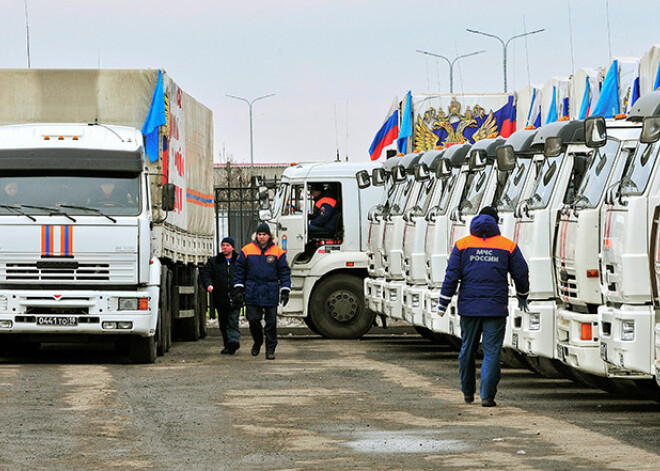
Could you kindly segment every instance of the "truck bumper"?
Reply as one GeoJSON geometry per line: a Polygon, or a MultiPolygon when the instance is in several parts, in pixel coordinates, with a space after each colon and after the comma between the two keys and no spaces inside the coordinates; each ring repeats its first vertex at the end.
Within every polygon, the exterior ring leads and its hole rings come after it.
{"type": "Polygon", "coordinates": [[[0,290],[0,334],[79,334],[138,335],[146,337],[154,335],[157,321],[159,296],[158,288],[153,286],[137,291],[78,291],[46,290],[38,291],[16,290],[0,290]],[[147,299],[146,309],[138,310],[119,310],[119,299],[137,299],[147,299]]]}
{"type": "Polygon", "coordinates": [[[599,376],[607,376],[607,366],[600,356],[600,348],[598,322],[598,315],[578,313],[558,307],[556,318],[557,332],[557,358],[564,363],[580,371],[599,376]]]}
{"type": "Polygon", "coordinates": [[[384,303],[384,313],[389,317],[396,319],[403,319],[403,290],[406,285],[404,281],[391,281],[384,284],[384,294],[385,298],[384,303]]]}
{"type": "Polygon", "coordinates": [[[404,304],[403,307],[403,316],[405,320],[416,326],[425,327],[424,317],[423,294],[424,288],[418,285],[414,286],[407,285],[403,291],[404,304]]]}
{"type": "Polygon", "coordinates": [[[512,318],[512,332],[511,343],[513,348],[524,354],[532,356],[540,356],[552,359],[556,357],[555,320],[555,300],[533,301],[528,302],[528,312],[523,312],[518,309],[517,302],[514,297],[511,312],[512,318]]]}
{"type": "Polygon", "coordinates": [[[619,368],[642,374],[655,374],[654,362],[655,348],[654,332],[655,328],[655,316],[652,306],[642,305],[624,305],[619,308],[604,306],[599,306],[598,315],[600,330],[600,355],[603,360],[619,368]]]}
{"type": "Polygon", "coordinates": [[[365,298],[367,301],[368,306],[371,311],[380,314],[384,314],[384,297],[383,299],[385,281],[382,279],[365,278],[364,282],[365,298]]]}

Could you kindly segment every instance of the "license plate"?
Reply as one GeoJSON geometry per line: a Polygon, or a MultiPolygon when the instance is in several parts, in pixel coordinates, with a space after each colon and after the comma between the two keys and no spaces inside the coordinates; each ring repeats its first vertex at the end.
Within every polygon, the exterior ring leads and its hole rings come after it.
{"type": "Polygon", "coordinates": [[[41,316],[37,318],[37,325],[44,326],[78,326],[78,321],[77,317],[73,317],[69,316],[65,317],[55,316],[41,316]]]}
{"type": "Polygon", "coordinates": [[[512,344],[513,348],[518,349],[519,345],[518,334],[514,334],[516,333],[512,334],[512,344]]]}
{"type": "Polygon", "coordinates": [[[607,344],[603,343],[601,343],[600,346],[600,355],[602,360],[606,361],[608,360],[607,355],[607,344]]]}
{"type": "Polygon", "coordinates": [[[557,348],[557,355],[559,360],[563,362],[565,359],[563,347],[560,345],[558,345],[557,348]]]}

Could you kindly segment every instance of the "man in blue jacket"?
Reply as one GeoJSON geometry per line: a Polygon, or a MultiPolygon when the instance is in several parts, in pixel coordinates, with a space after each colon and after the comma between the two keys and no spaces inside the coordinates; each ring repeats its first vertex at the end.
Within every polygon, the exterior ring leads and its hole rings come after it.
{"type": "Polygon", "coordinates": [[[526,310],[529,287],[528,266],[520,250],[514,242],[500,235],[497,210],[491,207],[484,207],[472,221],[470,228],[470,235],[457,241],[450,256],[440,296],[439,314],[443,316],[459,283],[458,312],[461,317],[462,346],[459,358],[459,370],[462,390],[466,403],[473,403],[476,388],[475,369],[475,355],[482,335],[483,359],[481,369],[480,395],[483,407],[493,407],[500,377],[500,354],[505,333],[508,302],[508,274],[512,276],[520,308],[526,310]]]}
{"type": "Polygon", "coordinates": [[[274,244],[268,224],[264,222],[257,227],[255,240],[243,247],[237,259],[235,271],[235,298],[240,306],[245,302],[246,308],[246,315],[254,342],[251,352],[253,356],[258,356],[263,343],[264,333],[261,323],[262,317],[265,317],[266,358],[274,361],[277,342],[277,306],[280,301],[284,307],[288,302],[291,283],[290,275],[291,271],[286,260],[286,253],[278,246],[274,244]]]}

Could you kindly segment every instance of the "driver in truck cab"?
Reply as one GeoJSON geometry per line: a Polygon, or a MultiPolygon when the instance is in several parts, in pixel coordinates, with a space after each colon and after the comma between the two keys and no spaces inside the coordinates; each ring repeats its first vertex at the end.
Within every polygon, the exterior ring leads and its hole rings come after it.
{"type": "Polygon", "coordinates": [[[308,220],[308,231],[310,235],[321,232],[334,232],[336,220],[339,213],[338,202],[334,194],[330,191],[325,189],[323,183],[313,183],[309,185],[311,194],[315,202],[313,211],[308,220]]]}

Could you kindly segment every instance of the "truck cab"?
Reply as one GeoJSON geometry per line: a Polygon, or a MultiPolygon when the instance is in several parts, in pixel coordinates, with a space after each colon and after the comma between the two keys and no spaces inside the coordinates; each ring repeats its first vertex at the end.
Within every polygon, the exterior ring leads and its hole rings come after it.
{"type": "Polygon", "coordinates": [[[368,264],[368,276],[365,280],[364,289],[365,295],[369,309],[377,314],[383,314],[384,288],[385,271],[382,262],[382,255],[383,234],[385,227],[385,220],[389,213],[392,206],[398,199],[399,192],[403,191],[403,186],[394,181],[393,169],[399,164],[401,156],[389,157],[381,166],[373,169],[370,178],[366,170],[361,171],[355,176],[362,182],[358,184],[360,189],[365,189],[371,185],[384,188],[382,198],[379,204],[371,208],[368,213],[369,225],[367,250],[368,264]]]}
{"type": "Polygon", "coordinates": [[[560,366],[557,362],[557,349],[555,333],[555,306],[556,288],[552,260],[557,213],[565,204],[573,200],[573,195],[583,176],[583,167],[573,166],[573,154],[566,150],[571,146],[583,146],[584,151],[588,150],[584,145],[584,127],[581,121],[563,121],[541,127],[534,137],[532,144],[534,155],[531,162],[530,174],[520,203],[515,211],[516,221],[513,240],[518,244],[529,266],[530,288],[528,299],[529,311],[521,311],[513,297],[510,306],[511,324],[512,328],[511,341],[512,347],[528,357],[535,358],[556,376],[560,366]]]}
{"type": "MultiPolygon", "coordinates": [[[[568,151],[573,156],[573,161],[585,167],[584,176],[575,193],[573,200],[565,204],[560,211],[555,230],[554,259],[555,278],[557,285],[557,348],[566,364],[580,371],[602,377],[608,375],[606,364],[601,360],[598,318],[598,308],[603,302],[599,281],[599,260],[603,231],[601,215],[607,188],[619,181],[636,147],[640,129],[630,123],[612,120],[607,123],[607,138],[600,147],[571,146],[568,151]]],[[[592,134],[593,128],[589,126],[588,136],[592,134]]]]}
{"type": "Polygon", "coordinates": [[[655,239],[652,234],[654,212],[660,203],[660,174],[657,163],[659,147],[655,117],[660,116],[660,93],[654,92],[640,98],[633,106],[628,115],[628,120],[636,122],[643,121],[640,142],[618,181],[614,182],[607,191],[603,215],[604,225],[600,266],[600,285],[606,304],[598,307],[598,315],[601,332],[600,341],[601,358],[606,361],[610,369],[630,371],[637,374],[657,376],[654,359],[656,317],[651,294],[651,284],[655,277],[655,265],[650,262],[658,257],[648,249],[655,239]]]}
{"type": "Polygon", "coordinates": [[[416,182],[414,171],[423,153],[412,153],[404,156],[394,170],[395,176],[395,181],[399,181],[403,188],[385,220],[385,226],[383,234],[382,264],[385,270],[384,301],[384,314],[391,318],[402,319],[403,315],[402,303],[403,289],[405,285],[403,269],[403,240],[405,224],[403,215],[413,207],[421,188],[421,182],[416,182]]]}
{"type": "Polygon", "coordinates": [[[285,251],[292,271],[291,278],[292,283],[289,304],[278,307],[280,316],[302,317],[312,331],[329,338],[358,338],[368,331],[373,324],[374,314],[366,305],[363,289],[364,280],[368,273],[367,243],[369,226],[368,213],[383,197],[383,186],[371,186],[359,191],[355,175],[360,170],[371,172],[380,164],[372,163],[360,164],[334,162],[330,163],[308,163],[296,165],[285,170],[271,207],[262,211],[259,217],[270,224],[281,248],[285,251]],[[335,225],[326,232],[313,232],[309,230],[309,215],[313,213],[315,202],[310,189],[312,187],[323,188],[321,198],[330,198],[334,201],[335,225]]]}

